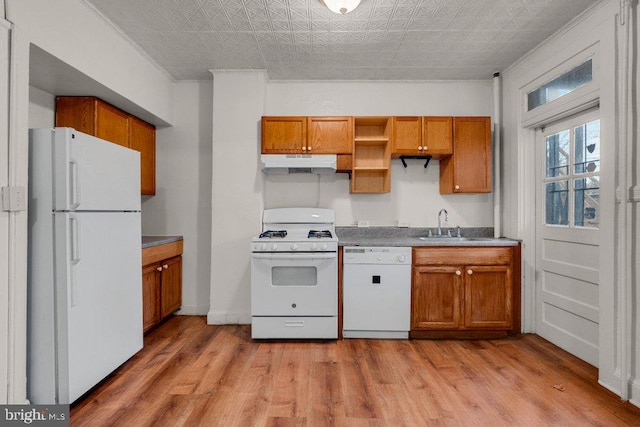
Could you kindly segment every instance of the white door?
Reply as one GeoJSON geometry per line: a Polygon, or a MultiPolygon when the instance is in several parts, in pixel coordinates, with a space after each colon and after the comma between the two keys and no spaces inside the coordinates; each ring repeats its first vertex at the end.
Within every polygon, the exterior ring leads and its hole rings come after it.
{"type": "MultiPolygon", "coordinates": [[[[57,128],[54,134],[55,142],[53,150],[55,189],[54,209],[60,211],[140,211],[140,156],[139,152],[66,128],[57,128]]],[[[47,129],[32,130],[32,144],[46,143],[50,136],[46,135],[47,129]]]]}
{"type": "Polygon", "coordinates": [[[281,253],[253,253],[251,257],[251,304],[253,316],[337,316],[337,252],[317,253],[281,253]]]}
{"type": "Polygon", "coordinates": [[[600,124],[597,110],[578,115],[549,126],[537,135],[536,144],[537,167],[536,172],[537,191],[536,200],[537,211],[536,226],[536,330],[539,335],[593,365],[598,366],[599,336],[599,284],[600,158],[600,124]]]}
{"type": "Polygon", "coordinates": [[[343,329],[355,331],[406,331],[410,330],[411,292],[411,270],[408,265],[345,264],[343,274],[343,329]]]}
{"type": "Polygon", "coordinates": [[[58,345],[59,403],[71,403],[142,348],[142,300],[140,231],[140,213],[85,212],[81,213],[55,213],[55,246],[58,345]]]}

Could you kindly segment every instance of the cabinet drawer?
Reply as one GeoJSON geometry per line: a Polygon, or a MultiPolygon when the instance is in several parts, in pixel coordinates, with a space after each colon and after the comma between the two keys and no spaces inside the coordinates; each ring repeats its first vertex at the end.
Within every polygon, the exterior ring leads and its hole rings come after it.
{"type": "Polygon", "coordinates": [[[338,331],[337,317],[252,317],[252,339],[276,339],[280,338],[285,339],[297,338],[302,339],[337,339],[338,331]]]}
{"type": "Polygon", "coordinates": [[[183,240],[179,240],[174,242],[163,244],[142,249],[142,266],[145,266],[166,259],[181,255],[183,251],[183,240]]]}
{"type": "Polygon", "coordinates": [[[414,247],[413,252],[413,265],[509,265],[512,261],[512,247],[488,247],[414,247]]]}

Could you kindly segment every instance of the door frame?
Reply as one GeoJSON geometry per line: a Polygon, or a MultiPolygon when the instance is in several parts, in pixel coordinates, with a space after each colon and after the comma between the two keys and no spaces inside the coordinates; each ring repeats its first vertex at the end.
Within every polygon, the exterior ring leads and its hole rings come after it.
{"type": "MultiPolygon", "coordinates": [[[[616,234],[617,220],[616,177],[618,172],[616,168],[619,143],[618,138],[618,121],[616,112],[615,91],[612,87],[605,91],[601,91],[599,100],[601,127],[601,141],[608,141],[601,153],[601,200],[600,246],[599,250],[600,268],[599,299],[600,310],[599,353],[599,381],[601,385],[619,394],[615,388],[619,381],[619,375],[616,371],[618,350],[615,337],[622,332],[616,323],[616,303],[615,292],[617,285],[617,267],[616,234]]],[[[520,143],[518,149],[518,237],[523,240],[523,312],[524,316],[523,332],[536,333],[536,277],[537,273],[536,256],[536,224],[537,206],[536,187],[535,173],[537,160],[535,146],[540,128],[521,128],[517,131],[520,143]]],[[[615,79],[603,80],[615,88],[615,79]]],[[[551,117],[547,122],[556,121],[551,117]]]]}

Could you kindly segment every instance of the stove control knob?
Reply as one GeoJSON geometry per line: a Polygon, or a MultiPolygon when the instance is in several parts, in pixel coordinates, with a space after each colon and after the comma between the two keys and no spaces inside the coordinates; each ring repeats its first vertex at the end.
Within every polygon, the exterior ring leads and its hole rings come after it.
{"type": "Polygon", "coordinates": [[[273,245],[272,243],[272,250],[276,251],[275,250],[278,248],[278,245],[274,243],[273,245]]]}
{"type": "Polygon", "coordinates": [[[400,263],[404,263],[406,261],[406,257],[404,255],[400,255],[399,257],[398,255],[398,260],[400,263]]]}
{"type": "Polygon", "coordinates": [[[318,248],[318,247],[317,243],[313,243],[311,246],[311,250],[317,250],[318,248]]]}
{"type": "Polygon", "coordinates": [[[260,248],[260,250],[265,251],[267,250],[267,244],[265,243],[263,243],[260,248]]]}
{"type": "Polygon", "coordinates": [[[291,250],[296,250],[298,249],[298,245],[294,243],[292,244],[291,245],[291,250]]]}
{"type": "Polygon", "coordinates": [[[328,245],[329,244],[325,243],[322,245],[322,249],[324,250],[327,250],[328,249],[328,245]]]}

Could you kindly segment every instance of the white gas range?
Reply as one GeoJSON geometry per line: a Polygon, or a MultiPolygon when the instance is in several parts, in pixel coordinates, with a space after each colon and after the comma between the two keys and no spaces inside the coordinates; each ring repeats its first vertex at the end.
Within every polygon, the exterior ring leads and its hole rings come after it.
{"type": "Polygon", "coordinates": [[[251,278],[252,339],[337,339],[338,334],[337,317],[338,308],[337,271],[337,256],[338,240],[335,234],[335,219],[333,210],[316,208],[283,208],[279,209],[268,209],[263,212],[263,232],[252,239],[251,278]]]}

